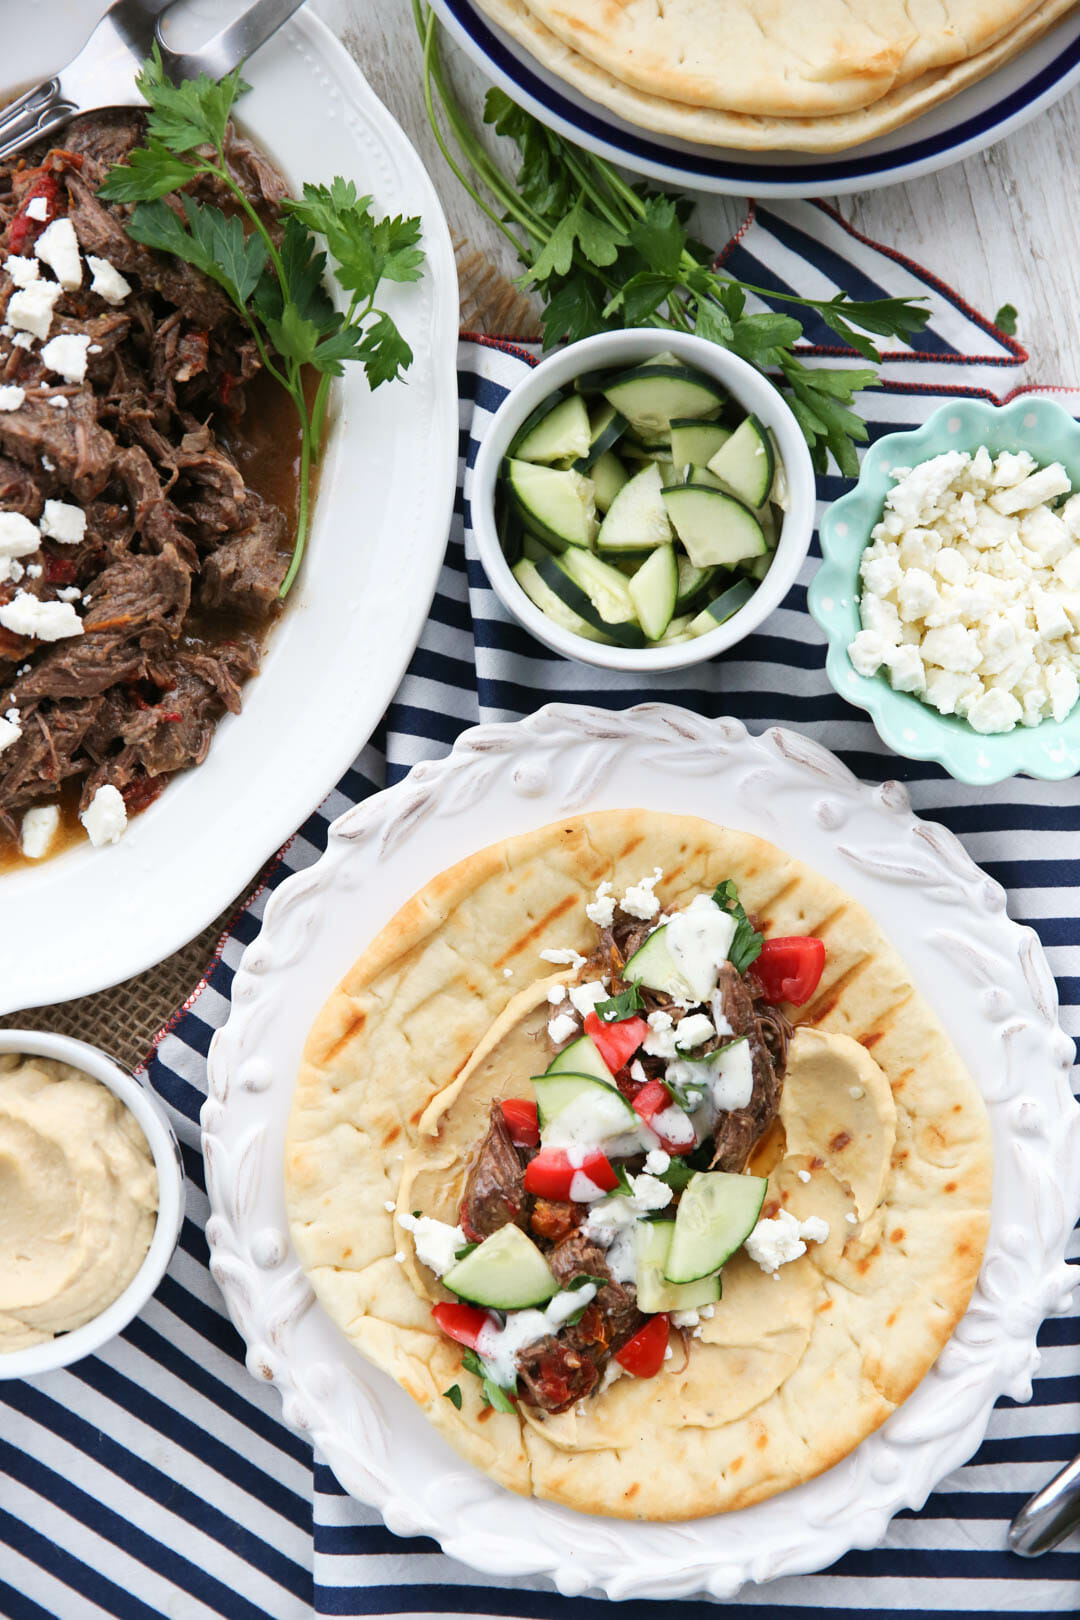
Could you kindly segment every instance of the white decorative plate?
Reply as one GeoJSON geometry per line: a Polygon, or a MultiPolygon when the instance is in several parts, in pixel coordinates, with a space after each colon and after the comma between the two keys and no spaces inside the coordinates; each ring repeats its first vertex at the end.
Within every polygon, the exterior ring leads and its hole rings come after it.
{"type": "Polygon", "coordinates": [[[231,1017],[210,1046],[208,1099],[202,1113],[212,1271],[248,1348],[248,1368],[281,1389],[285,1420],[312,1438],[348,1491],[380,1511],[393,1532],[436,1537],[446,1552],[493,1575],[546,1574],[568,1595],[598,1588],[612,1597],[732,1596],[743,1583],[823,1568],[851,1548],[875,1545],[898,1508],[921,1505],[934,1484],[977,1449],[996,1396],[1029,1397],[1040,1320],[1068,1308],[1071,1282],[1063,1248],[1080,1206],[1080,1112],[1067,1086],[1073,1046],[1056,1024],[1056,987],[1035,934],[1008,919],[1003,890],[978,869],[948,830],[914,817],[902,786],[864,787],[820,745],[778,728],[755,739],[735,720],[707,721],[668,705],[645,705],[621,713],[553,703],[522,722],[469,729],[443,761],[418,765],[405,780],[338,818],[321,861],[279,887],[233,981],[231,1017]],[[833,879],[881,919],[982,1087],[992,1121],[996,1156],[991,1231],[980,1280],[967,1316],[917,1391],[887,1423],[828,1473],[781,1496],[735,1514],[670,1525],[622,1523],[511,1495],[455,1456],[398,1386],[364,1361],[317,1306],[287,1236],[281,1163],[294,1077],[307,1030],[333,985],[392,914],[431,876],[483,845],[581,810],[618,806],[677,809],[759,832],[833,879]]]}
{"type": "MultiPolygon", "coordinates": [[[[329,30],[305,8],[260,50],[244,70],[253,87],[241,103],[242,123],[296,185],[344,174],[386,212],[422,215],[427,265],[419,284],[389,287],[384,299],[415,352],[405,385],[386,385],[373,400],[359,366],[335,387],[335,425],[322,472],[305,568],[270,642],[262,671],[245,690],[243,712],[221,722],[206,763],[176,779],[115,846],[97,850],[83,843],[37,868],[20,868],[0,876],[0,1013],[90,993],[147,968],[180,947],[222,910],[332,787],[359,752],[398,684],[428,612],[445,546],[454,494],[457,451],[456,346],[458,315],[457,281],[449,235],[434,189],[413,150],[329,30]]],[[[75,0],[61,7],[38,2],[5,17],[2,79],[14,87],[41,78],[74,53],[102,10],[101,0],[75,0]]]]}
{"type": "Polygon", "coordinates": [[[835,196],[907,181],[963,159],[1000,140],[1053,104],[1080,80],[1080,20],[1070,12],[1037,41],[993,73],[895,131],[834,154],[775,151],[757,152],[706,145],[659,134],[632,123],[590,98],[541,64],[527,49],[485,15],[474,0],[430,0],[449,33],[487,75],[521,105],[574,142],[618,164],[663,183],[696,190],[757,198],[835,196]]]}

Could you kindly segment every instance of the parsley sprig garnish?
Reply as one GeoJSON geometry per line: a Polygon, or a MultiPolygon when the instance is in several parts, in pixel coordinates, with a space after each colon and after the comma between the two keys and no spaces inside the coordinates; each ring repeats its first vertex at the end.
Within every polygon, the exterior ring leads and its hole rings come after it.
{"type": "Polygon", "coordinates": [[[514,179],[508,178],[477,135],[442,71],[437,22],[423,0],[412,1],[424,53],[424,92],[428,118],[445,160],[476,203],[511,243],[525,269],[520,285],[536,289],[543,301],[544,348],[621,326],[648,326],[698,334],[734,352],[762,371],[779,372],[781,389],[808,442],[816,471],[824,473],[830,454],[846,477],[858,475],[855,443],[867,440],[867,426],[851,408],[855,393],[878,382],[873,368],[806,367],[794,349],[804,330],[796,315],[773,311],[747,312],[747,294],[813,311],[849,347],[872,364],[881,359],[870,334],[911,339],[926,323],[930,313],[919,301],[900,297],[858,302],[840,292],[830,299],[805,298],[741,281],[712,265],[713,252],[691,238],[687,227],[693,205],[686,199],[627,182],[613,165],[566,140],[493,88],[486,96],[484,121],[516,144],[520,162],[514,179]]]}
{"type": "Polygon", "coordinates": [[[645,1007],[638,981],[633,981],[621,993],[595,1003],[594,1010],[603,1023],[624,1021],[645,1007]]]}
{"type": "Polygon", "coordinates": [[[753,927],[739,898],[736,883],[729,879],[718,884],[712,897],[715,904],[733,917],[736,923],[736,931],[727,956],[738,974],[743,975],[760,954],[765,937],[753,927]]]}
{"type": "Polygon", "coordinates": [[[490,1376],[481,1358],[472,1349],[466,1349],[462,1356],[462,1366],[481,1380],[482,1390],[482,1398],[485,1404],[501,1412],[513,1414],[516,1410],[509,1393],[490,1376]]]}
{"type": "Polygon", "coordinates": [[[264,368],[291,396],[301,426],[301,445],[297,524],[292,558],[279,593],[286,596],[299,570],[309,528],[312,472],[321,446],[331,379],[343,375],[345,361],[361,362],[371,388],[398,378],[411,362],[413,353],[389,314],[375,304],[377,290],[384,281],[411,282],[421,277],[424,253],[417,245],[421,230],[419,218],[374,218],[371,197],[358,195],[354,182],[336,177],[329,186],[304,184],[302,197],[283,199],[284,229],[277,238],[229,171],[224,151],[227,127],[235,99],[247,89],[238,69],[220,82],[203,75],[176,85],[166,77],[157,45],[136,80],[148,106],[147,141],[111,170],[98,194],[107,201],[136,204],[125,228],[135,241],[192,263],[223,289],[250,329],[264,368]],[[228,214],[181,191],[178,208],[163,199],[202,176],[216,176],[241,211],[228,214]],[[338,284],[349,295],[346,311],[336,309],[324,284],[328,258],[316,239],[324,239],[338,284]],[[307,366],[320,375],[310,405],[303,383],[307,366]]]}

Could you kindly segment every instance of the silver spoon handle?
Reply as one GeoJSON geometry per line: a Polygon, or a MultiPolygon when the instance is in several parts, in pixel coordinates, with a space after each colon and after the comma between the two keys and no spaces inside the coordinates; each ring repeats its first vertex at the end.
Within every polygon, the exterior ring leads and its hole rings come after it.
{"type": "Polygon", "coordinates": [[[1008,1532],[1008,1544],[1013,1551],[1028,1557],[1036,1556],[1054,1547],[1074,1529],[1080,1527],[1080,1456],[1078,1456],[1039,1492],[1030,1499],[1015,1517],[1008,1532]]]}

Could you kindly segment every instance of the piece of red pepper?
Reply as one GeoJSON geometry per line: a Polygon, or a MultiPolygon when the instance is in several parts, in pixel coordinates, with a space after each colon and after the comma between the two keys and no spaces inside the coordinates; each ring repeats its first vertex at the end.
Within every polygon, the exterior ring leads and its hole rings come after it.
{"type": "Polygon", "coordinates": [[[765,999],[772,1003],[788,1003],[798,1006],[805,1004],[815,992],[822,976],[826,958],[824,941],[812,936],[791,936],[766,939],[753,970],[761,984],[765,999]]]}
{"type": "Polygon", "coordinates": [[[20,255],[32,234],[36,237],[56,215],[56,204],[59,186],[56,176],[51,173],[43,173],[30,189],[9,226],[7,246],[10,253],[20,255]],[[38,197],[43,197],[47,205],[46,219],[40,221],[28,216],[27,211],[29,203],[38,197]]]}

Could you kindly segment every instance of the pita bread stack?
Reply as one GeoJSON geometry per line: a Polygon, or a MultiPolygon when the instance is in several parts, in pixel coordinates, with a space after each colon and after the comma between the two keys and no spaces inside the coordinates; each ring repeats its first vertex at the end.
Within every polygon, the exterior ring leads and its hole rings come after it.
{"type": "Polygon", "coordinates": [[[476,0],[480,10],[530,52],[540,64],[627,121],[657,133],[697,143],[756,151],[838,152],[897,129],[995,70],[1032,43],[1075,6],[1078,0],[663,0],[476,0]]]}

